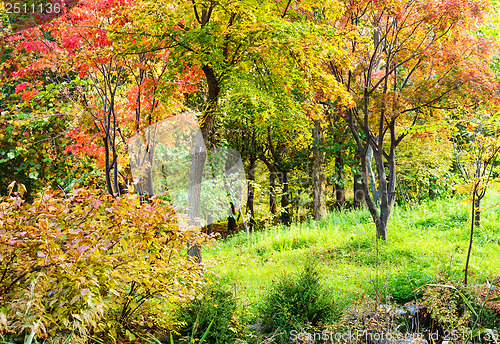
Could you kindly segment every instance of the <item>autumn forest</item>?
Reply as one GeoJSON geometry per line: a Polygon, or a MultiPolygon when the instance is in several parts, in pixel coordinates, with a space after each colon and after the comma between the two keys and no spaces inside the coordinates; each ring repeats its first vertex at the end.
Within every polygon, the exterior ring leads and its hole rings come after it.
{"type": "Polygon", "coordinates": [[[459,344],[500,342],[500,71],[500,1],[491,0],[1,0],[0,9],[0,343],[170,343],[274,343],[459,344]]]}

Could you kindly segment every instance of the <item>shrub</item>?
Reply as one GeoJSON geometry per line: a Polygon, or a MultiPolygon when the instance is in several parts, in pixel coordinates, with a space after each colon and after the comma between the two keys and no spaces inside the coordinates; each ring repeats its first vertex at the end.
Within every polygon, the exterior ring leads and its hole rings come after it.
{"type": "Polygon", "coordinates": [[[415,269],[409,269],[400,272],[400,273],[390,276],[387,280],[387,291],[391,299],[392,300],[401,305],[411,301],[421,298],[423,294],[423,289],[419,288],[432,282],[433,278],[419,270],[415,269]]]}
{"type": "Polygon", "coordinates": [[[269,288],[261,303],[258,307],[258,312],[262,320],[263,329],[268,333],[279,328],[289,330],[298,329],[302,326],[316,326],[331,319],[336,310],[332,293],[320,283],[320,278],[315,266],[310,263],[305,265],[304,270],[297,275],[282,275],[276,283],[269,288]]]}
{"type": "Polygon", "coordinates": [[[470,303],[475,309],[477,314],[481,316],[477,324],[484,328],[500,330],[500,301],[485,301],[488,300],[493,300],[500,297],[500,289],[495,286],[490,287],[486,285],[480,285],[476,286],[471,286],[468,288],[470,292],[470,303]]]}
{"type": "Polygon", "coordinates": [[[464,303],[463,296],[468,294],[464,289],[459,290],[450,283],[448,282],[441,285],[431,285],[426,287],[424,293],[422,300],[422,304],[427,307],[427,309],[432,319],[439,329],[453,329],[457,331],[465,331],[467,330],[471,320],[471,312],[464,303]]]}
{"type": "Polygon", "coordinates": [[[88,190],[78,189],[64,196],[60,194],[47,192],[29,205],[17,197],[11,196],[0,199],[0,335],[17,340],[33,333],[38,338],[51,338],[55,343],[71,336],[73,341],[79,337],[83,343],[91,336],[109,344],[123,338],[133,340],[145,335],[152,329],[170,329],[175,323],[167,305],[193,297],[194,287],[201,282],[201,266],[185,258],[183,253],[187,242],[194,239],[205,240],[198,232],[181,230],[176,226],[171,209],[162,199],[152,199],[147,203],[141,203],[137,195],[127,195],[114,199],[109,196],[99,196],[88,190]]]}
{"type": "Polygon", "coordinates": [[[198,297],[183,305],[178,312],[178,319],[186,324],[181,331],[181,334],[190,338],[200,338],[210,325],[210,329],[204,340],[209,343],[234,343],[236,336],[236,329],[233,322],[237,304],[234,295],[223,283],[215,282],[209,282],[201,289],[198,297]]]}

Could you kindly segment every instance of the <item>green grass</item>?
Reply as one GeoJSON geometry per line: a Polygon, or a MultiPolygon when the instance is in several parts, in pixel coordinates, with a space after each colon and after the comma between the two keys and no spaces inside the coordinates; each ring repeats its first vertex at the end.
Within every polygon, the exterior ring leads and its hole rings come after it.
{"type": "MultiPolygon", "coordinates": [[[[386,284],[389,291],[402,288],[411,290],[414,283],[424,283],[437,275],[462,280],[470,232],[469,209],[467,202],[454,199],[442,199],[415,205],[410,209],[395,207],[389,226],[389,239],[388,243],[375,241],[375,228],[367,210],[356,210],[331,213],[323,220],[294,223],[290,227],[276,226],[249,234],[242,232],[220,241],[218,246],[205,255],[205,260],[213,271],[233,281],[241,299],[252,309],[267,286],[281,274],[300,271],[307,259],[314,258],[325,282],[339,299],[354,298],[365,292],[369,294],[373,292],[373,284],[369,280],[377,280],[384,288],[386,284]]],[[[473,283],[481,283],[500,273],[500,208],[494,200],[499,198],[498,192],[492,191],[484,206],[482,227],[476,230],[469,272],[473,283]]]]}

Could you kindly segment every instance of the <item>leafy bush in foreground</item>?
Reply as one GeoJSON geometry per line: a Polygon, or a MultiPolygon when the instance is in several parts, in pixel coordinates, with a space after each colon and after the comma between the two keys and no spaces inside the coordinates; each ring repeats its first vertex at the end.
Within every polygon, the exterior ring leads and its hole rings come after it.
{"type": "Polygon", "coordinates": [[[114,199],[109,196],[100,196],[81,188],[64,196],[56,193],[46,193],[31,204],[26,203],[17,197],[9,196],[0,200],[0,337],[14,341],[22,340],[31,335],[37,338],[51,338],[52,342],[61,342],[69,336],[81,342],[88,341],[88,335],[109,344],[120,339],[138,340],[152,329],[171,329],[175,324],[170,305],[193,297],[194,287],[201,282],[201,266],[184,258],[186,243],[191,240],[205,241],[205,237],[194,231],[182,231],[175,224],[172,210],[159,198],[143,204],[136,195],[127,195],[114,199]]]}
{"type": "Polygon", "coordinates": [[[392,300],[402,305],[408,302],[421,298],[423,295],[423,290],[421,287],[432,282],[433,281],[433,277],[415,268],[410,268],[410,269],[401,271],[397,274],[390,276],[387,282],[387,291],[392,300]]]}
{"type": "Polygon", "coordinates": [[[274,285],[270,287],[259,306],[259,312],[263,322],[263,327],[265,331],[269,332],[279,328],[287,330],[297,329],[304,325],[309,325],[316,326],[331,319],[336,310],[332,293],[324,287],[314,265],[308,263],[302,272],[297,275],[282,275],[274,285]]]}
{"type": "Polygon", "coordinates": [[[178,319],[186,324],[181,332],[185,335],[191,338],[200,338],[209,326],[211,327],[205,339],[207,343],[234,343],[236,336],[236,328],[232,323],[237,304],[233,293],[226,288],[223,284],[214,282],[208,282],[200,291],[200,296],[190,301],[181,307],[178,313],[178,319]]]}

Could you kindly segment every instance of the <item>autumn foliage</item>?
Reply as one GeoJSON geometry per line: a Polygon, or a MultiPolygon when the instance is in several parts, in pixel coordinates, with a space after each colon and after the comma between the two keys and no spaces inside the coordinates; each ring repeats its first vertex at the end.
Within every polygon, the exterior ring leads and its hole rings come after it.
{"type": "Polygon", "coordinates": [[[176,225],[172,210],[160,199],[154,199],[149,203],[140,204],[138,196],[128,195],[114,200],[111,196],[101,196],[86,189],[76,189],[65,195],[54,192],[47,192],[30,204],[26,203],[17,195],[6,196],[0,202],[0,334],[7,338],[34,333],[38,339],[47,338],[63,340],[69,336],[80,337],[91,336],[108,343],[126,338],[131,339],[150,333],[172,329],[175,325],[172,315],[172,305],[193,297],[194,287],[201,282],[202,265],[196,264],[184,258],[185,246],[188,240],[206,241],[207,237],[195,231],[181,231],[176,225]]]}

